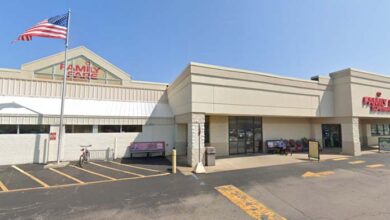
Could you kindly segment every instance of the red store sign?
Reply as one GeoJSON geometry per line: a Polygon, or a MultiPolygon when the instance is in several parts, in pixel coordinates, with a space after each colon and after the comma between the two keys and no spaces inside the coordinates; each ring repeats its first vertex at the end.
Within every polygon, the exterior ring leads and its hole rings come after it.
{"type": "MultiPolygon", "coordinates": [[[[98,78],[98,74],[100,70],[100,68],[98,67],[92,66],[88,60],[87,62],[86,60],[85,65],[75,65],[69,64],[67,68],[67,76],[72,78],[79,79],[91,79],[95,80],[98,78]]],[[[60,66],[60,70],[63,70],[65,65],[63,64],[65,63],[61,63],[60,66]]]]}
{"type": "Polygon", "coordinates": [[[57,137],[56,133],[57,132],[50,132],[50,140],[56,140],[56,135],[57,137]]]}
{"type": "Polygon", "coordinates": [[[377,92],[376,95],[376,97],[363,97],[363,106],[368,106],[370,107],[370,111],[375,112],[390,112],[390,99],[379,98],[382,96],[381,92],[377,92]]]}

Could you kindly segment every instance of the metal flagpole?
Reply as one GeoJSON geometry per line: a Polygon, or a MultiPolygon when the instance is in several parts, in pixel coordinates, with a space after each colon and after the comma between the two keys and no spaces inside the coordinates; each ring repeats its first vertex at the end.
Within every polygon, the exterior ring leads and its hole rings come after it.
{"type": "Polygon", "coordinates": [[[69,41],[70,21],[70,16],[71,12],[69,8],[68,12],[67,29],[67,34],[65,44],[65,54],[64,69],[63,82],[62,89],[61,104],[60,121],[59,134],[58,143],[57,162],[58,164],[60,161],[61,153],[62,149],[63,127],[64,107],[64,103],[66,94],[66,90],[67,72],[67,64],[68,62],[67,57],[68,45],[69,41]]]}

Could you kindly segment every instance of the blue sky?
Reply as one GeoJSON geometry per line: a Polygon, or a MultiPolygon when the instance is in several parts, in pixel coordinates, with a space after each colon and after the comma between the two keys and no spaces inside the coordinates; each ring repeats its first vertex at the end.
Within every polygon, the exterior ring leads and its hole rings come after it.
{"type": "Polygon", "coordinates": [[[138,80],[161,82],[171,82],[190,61],[258,71],[307,79],[315,75],[321,75],[349,67],[390,75],[390,1],[330,0],[323,1],[283,0],[167,0],[95,1],[89,0],[75,1],[30,1],[15,0],[2,2],[2,13],[0,13],[0,68],[19,68],[22,64],[63,50],[63,41],[50,39],[36,38],[30,42],[9,43],[22,32],[37,22],[45,18],[65,13],[69,7],[72,11],[70,47],[84,45],[120,68],[132,75],[133,79],[138,80]]]}

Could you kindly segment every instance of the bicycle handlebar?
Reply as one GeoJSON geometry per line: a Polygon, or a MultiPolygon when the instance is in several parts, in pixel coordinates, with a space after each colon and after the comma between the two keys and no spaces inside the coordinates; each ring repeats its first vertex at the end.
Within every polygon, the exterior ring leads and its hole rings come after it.
{"type": "Polygon", "coordinates": [[[83,148],[92,147],[91,143],[90,145],[81,145],[79,146],[83,148]]]}

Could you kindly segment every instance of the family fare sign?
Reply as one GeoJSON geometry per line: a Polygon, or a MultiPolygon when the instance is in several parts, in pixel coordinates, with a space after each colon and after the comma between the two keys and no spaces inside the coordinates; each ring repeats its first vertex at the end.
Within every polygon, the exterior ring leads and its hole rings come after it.
{"type": "MultiPolygon", "coordinates": [[[[80,65],[76,64],[76,65],[69,64],[67,68],[67,76],[71,78],[78,79],[91,79],[95,80],[98,78],[98,74],[100,70],[100,67],[98,67],[92,66],[90,62],[88,61],[86,61],[84,65],[80,65]]],[[[60,70],[63,70],[65,65],[63,64],[65,63],[61,63],[60,66],[60,70]]]]}
{"type": "Polygon", "coordinates": [[[371,111],[374,112],[390,112],[390,99],[379,98],[382,96],[381,92],[377,92],[376,95],[376,97],[363,97],[363,106],[369,106],[371,111]]]}

